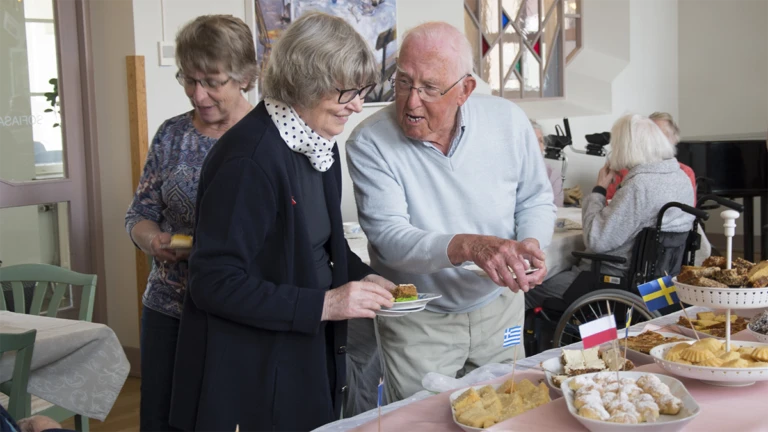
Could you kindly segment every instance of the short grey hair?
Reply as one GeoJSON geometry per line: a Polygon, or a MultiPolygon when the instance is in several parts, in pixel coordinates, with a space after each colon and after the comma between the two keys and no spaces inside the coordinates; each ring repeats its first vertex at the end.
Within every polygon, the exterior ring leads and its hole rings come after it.
{"type": "Polygon", "coordinates": [[[658,126],[648,117],[630,114],[619,118],[614,124],[611,131],[611,152],[608,158],[610,168],[614,170],[630,169],[636,166],[646,164],[658,162],[675,157],[675,146],[667,138],[658,126]]]}
{"type": "Polygon", "coordinates": [[[241,19],[228,15],[204,15],[197,18],[183,26],[177,34],[175,51],[176,63],[182,73],[189,74],[196,72],[207,74],[223,73],[242,84],[244,92],[253,89],[257,74],[258,68],[253,36],[249,27],[241,19]]]}
{"type": "Polygon", "coordinates": [[[343,19],[319,12],[310,12],[297,19],[283,32],[272,50],[263,79],[263,96],[281,101],[289,105],[311,108],[337,89],[345,89],[356,88],[379,82],[379,72],[376,61],[366,41],[343,19]]]}
{"type": "Polygon", "coordinates": [[[438,44],[447,43],[455,54],[456,64],[458,74],[472,74],[474,67],[474,56],[471,44],[463,32],[459,31],[456,27],[444,22],[435,21],[425,23],[411,29],[406,32],[403,38],[402,45],[404,48],[411,38],[417,38],[420,42],[425,42],[433,46],[438,44]]]}
{"type": "Polygon", "coordinates": [[[530,122],[534,130],[538,130],[543,133],[543,129],[541,125],[536,121],[532,119],[529,119],[530,122]]]}
{"type": "Polygon", "coordinates": [[[671,114],[664,112],[654,112],[648,117],[655,122],[661,123],[660,127],[671,143],[675,146],[680,140],[680,130],[673,117],[671,114]]]}

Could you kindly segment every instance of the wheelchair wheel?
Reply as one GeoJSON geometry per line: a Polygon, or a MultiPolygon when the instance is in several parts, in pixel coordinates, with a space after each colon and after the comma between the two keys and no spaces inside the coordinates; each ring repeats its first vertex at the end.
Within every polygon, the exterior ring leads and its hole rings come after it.
{"type": "Polygon", "coordinates": [[[616,289],[606,289],[584,295],[574,302],[563,314],[556,328],[553,339],[555,347],[563,347],[581,340],[578,326],[608,314],[608,304],[610,304],[611,313],[615,315],[617,328],[624,328],[628,311],[633,307],[631,320],[631,324],[650,320],[661,315],[649,311],[640,297],[628,292],[616,289]]]}

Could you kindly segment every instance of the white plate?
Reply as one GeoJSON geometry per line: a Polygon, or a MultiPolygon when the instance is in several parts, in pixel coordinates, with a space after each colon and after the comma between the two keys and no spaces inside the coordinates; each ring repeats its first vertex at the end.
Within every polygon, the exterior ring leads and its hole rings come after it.
{"type": "Polygon", "coordinates": [[[560,356],[558,356],[547,360],[541,363],[541,366],[545,373],[547,383],[549,387],[557,393],[562,395],[562,391],[560,386],[555,385],[553,380],[554,376],[559,375],[563,375],[565,374],[563,365],[562,365],[560,356]]]}
{"type": "MultiPolygon", "coordinates": [[[[664,356],[668,350],[679,342],[675,342],[658,346],[651,350],[651,355],[659,366],[668,372],[678,376],[696,379],[708,384],[722,386],[734,387],[747,386],[753,384],[757,381],[768,381],[768,367],[760,368],[733,368],[711,367],[688,365],[678,363],[665,360],[664,356]]],[[[744,346],[755,347],[763,347],[767,344],[757,342],[731,341],[731,348],[744,346]]],[[[690,344],[695,341],[689,341],[690,344]]]]}
{"type": "MultiPolygon", "coordinates": [[[[461,267],[463,269],[471,271],[477,275],[483,277],[489,277],[485,271],[480,267],[473,263],[472,264],[468,264],[461,267]]],[[[534,268],[530,268],[526,270],[526,274],[530,274],[538,270],[534,268]]],[[[516,277],[515,273],[510,269],[513,278],[517,278],[516,277]]]]}
{"type": "Polygon", "coordinates": [[[422,305],[415,308],[409,309],[394,310],[390,310],[382,309],[376,312],[376,316],[389,317],[400,317],[410,313],[419,312],[425,309],[426,305],[422,305]]]}
{"type": "Polygon", "coordinates": [[[764,343],[768,343],[768,335],[766,334],[759,333],[755,331],[750,328],[749,324],[747,327],[751,334],[760,342],[764,343]]]}
{"type": "Polygon", "coordinates": [[[423,293],[419,293],[417,300],[406,301],[402,302],[395,302],[391,308],[385,308],[381,310],[393,311],[397,311],[409,309],[413,309],[418,307],[425,306],[430,301],[441,298],[443,296],[438,294],[423,293]]]}
{"type": "Polygon", "coordinates": [[[676,291],[680,300],[686,304],[718,308],[743,309],[751,309],[760,308],[768,306],[768,288],[711,288],[694,286],[678,282],[675,276],[672,281],[676,287],[676,291]]]}
{"type": "MultiPolygon", "coordinates": [[[[614,431],[620,430],[625,431],[663,432],[680,430],[701,412],[701,408],[684,386],[679,380],[665,375],[653,374],[669,387],[672,394],[681,400],[683,405],[678,415],[661,415],[657,421],[653,423],[625,424],[612,423],[605,421],[588,419],[578,415],[578,410],[573,406],[575,392],[569,388],[569,382],[573,377],[563,382],[562,386],[563,396],[566,401],[568,409],[572,416],[591,432],[614,431]]],[[[649,375],[648,372],[620,372],[620,376],[637,380],[644,375],[649,375]]],[[[580,376],[591,376],[595,373],[580,376]]]]}

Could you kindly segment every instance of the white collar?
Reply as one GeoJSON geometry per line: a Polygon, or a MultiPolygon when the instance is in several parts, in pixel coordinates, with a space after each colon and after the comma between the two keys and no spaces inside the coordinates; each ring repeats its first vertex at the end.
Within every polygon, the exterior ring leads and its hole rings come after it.
{"type": "Polygon", "coordinates": [[[270,117],[275,124],[283,140],[292,151],[303,154],[308,157],[313,168],[318,171],[324,172],[331,168],[334,162],[333,151],[334,143],[324,138],[311,129],[299,116],[291,106],[273,99],[264,99],[265,107],[270,117]]]}

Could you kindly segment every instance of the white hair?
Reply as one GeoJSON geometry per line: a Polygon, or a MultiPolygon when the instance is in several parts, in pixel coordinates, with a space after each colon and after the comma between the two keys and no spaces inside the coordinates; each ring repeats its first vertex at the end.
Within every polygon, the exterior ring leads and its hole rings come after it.
{"type": "Polygon", "coordinates": [[[645,116],[628,114],[618,119],[614,124],[611,131],[611,152],[608,159],[610,168],[614,170],[630,169],[636,166],[674,158],[675,154],[675,148],[655,122],[645,116]]]}
{"type": "Polygon", "coordinates": [[[657,123],[670,141],[675,146],[680,140],[680,130],[673,117],[671,114],[664,112],[654,112],[648,117],[652,120],[657,123]]]}
{"type": "Polygon", "coordinates": [[[543,128],[537,121],[530,119],[529,120],[534,130],[538,130],[542,132],[543,135],[543,128]]]}
{"type": "Polygon", "coordinates": [[[474,59],[473,50],[471,44],[464,34],[455,27],[447,23],[434,21],[422,24],[407,31],[404,35],[401,50],[413,38],[434,47],[445,46],[447,45],[455,56],[456,62],[455,67],[459,75],[466,74],[471,74],[474,67],[474,59]]]}

